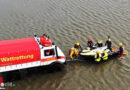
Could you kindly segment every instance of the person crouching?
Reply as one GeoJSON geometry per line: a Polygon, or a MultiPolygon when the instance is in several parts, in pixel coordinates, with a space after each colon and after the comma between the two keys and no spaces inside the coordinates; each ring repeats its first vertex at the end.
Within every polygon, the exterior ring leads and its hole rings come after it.
{"type": "Polygon", "coordinates": [[[100,51],[97,51],[94,57],[96,62],[100,62],[101,60],[102,55],[101,55],[100,51]]]}
{"type": "Polygon", "coordinates": [[[102,60],[104,60],[104,61],[108,60],[108,53],[105,51],[103,51],[102,60]]]}

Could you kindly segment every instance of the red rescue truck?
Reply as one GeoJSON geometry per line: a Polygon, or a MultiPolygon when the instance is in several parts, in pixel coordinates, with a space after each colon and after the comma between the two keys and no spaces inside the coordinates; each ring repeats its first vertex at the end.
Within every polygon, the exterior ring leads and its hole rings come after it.
{"type": "Polygon", "coordinates": [[[20,39],[10,40],[0,41],[0,72],[4,72],[16,70],[28,68],[34,67],[41,66],[49,65],[53,63],[58,63],[62,64],[65,63],[66,58],[64,54],[58,46],[54,45],[52,45],[50,40],[47,40],[47,38],[41,41],[41,38],[36,35],[33,37],[26,38],[20,39]],[[43,45],[43,43],[46,44],[48,45],[43,45]]]}

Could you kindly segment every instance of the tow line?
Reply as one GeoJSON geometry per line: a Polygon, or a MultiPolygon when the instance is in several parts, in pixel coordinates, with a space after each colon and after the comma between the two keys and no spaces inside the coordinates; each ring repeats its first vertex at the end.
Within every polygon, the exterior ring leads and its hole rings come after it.
{"type": "Polygon", "coordinates": [[[70,62],[81,61],[86,61],[86,60],[74,59],[73,60],[68,57],[67,58],[66,62],[70,62]]]}

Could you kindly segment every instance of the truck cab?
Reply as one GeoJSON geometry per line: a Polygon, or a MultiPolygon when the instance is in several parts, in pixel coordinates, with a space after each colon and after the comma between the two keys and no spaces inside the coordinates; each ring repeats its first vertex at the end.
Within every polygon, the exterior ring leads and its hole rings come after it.
{"type": "Polygon", "coordinates": [[[33,35],[36,37],[34,37],[38,44],[40,49],[41,55],[41,65],[49,65],[53,63],[57,63],[61,64],[65,63],[66,59],[65,55],[64,54],[61,49],[57,46],[53,44],[45,46],[46,45],[40,44],[43,43],[39,41],[41,41],[39,36],[38,38],[37,35],[33,35]]]}

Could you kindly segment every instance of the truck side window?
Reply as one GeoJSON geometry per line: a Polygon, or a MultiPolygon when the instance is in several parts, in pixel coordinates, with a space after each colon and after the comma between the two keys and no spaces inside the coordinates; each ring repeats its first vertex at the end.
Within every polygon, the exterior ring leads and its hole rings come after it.
{"type": "Polygon", "coordinates": [[[44,56],[50,56],[55,55],[54,49],[49,49],[44,51],[44,56]]]}

